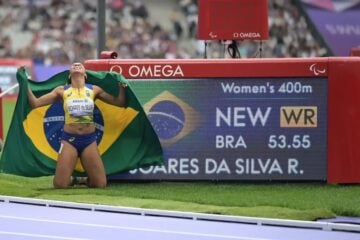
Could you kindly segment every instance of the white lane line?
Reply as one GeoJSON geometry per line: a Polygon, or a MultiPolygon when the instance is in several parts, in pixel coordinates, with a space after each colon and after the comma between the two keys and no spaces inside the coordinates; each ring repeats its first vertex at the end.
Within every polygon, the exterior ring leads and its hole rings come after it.
{"type": "Polygon", "coordinates": [[[73,222],[69,221],[51,220],[42,219],[34,218],[20,217],[5,215],[0,215],[0,218],[14,219],[19,220],[28,221],[41,222],[61,224],[76,225],[89,227],[106,228],[115,229],[119,229],[131,231],[138,231],[149,232],[169,234],[194,236],[201,237],[208,237],[226,239],[250,240],[270,240],[272,239],[264,238],[257,238],[237,236],[230,235],[210,234],[190,232],[180,231],[161,230],[148,228],[142,228],[130,227],[110,225],[99,224],[85,223],[73,222]]]}
{"type": "Polygon", "coordinates": [[[92,240],[88,238],[76,238],[68,237],[58,236],[50,235],[36,234],[26,233],[14,232],[4,231],[0,231],[0,235],[10,235],[23,236],[37,238],[53,239],[70,240],[92,240]]]}

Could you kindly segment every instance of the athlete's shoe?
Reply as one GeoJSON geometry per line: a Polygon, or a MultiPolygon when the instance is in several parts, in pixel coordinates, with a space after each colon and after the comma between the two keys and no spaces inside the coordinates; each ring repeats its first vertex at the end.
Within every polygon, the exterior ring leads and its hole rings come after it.
{"type": "Polygon", "coordinates": [[[72,177],[72,179],[70,185],[70,186],[83,185],[87,185],[88,179],[87,177],[72,177]]]}

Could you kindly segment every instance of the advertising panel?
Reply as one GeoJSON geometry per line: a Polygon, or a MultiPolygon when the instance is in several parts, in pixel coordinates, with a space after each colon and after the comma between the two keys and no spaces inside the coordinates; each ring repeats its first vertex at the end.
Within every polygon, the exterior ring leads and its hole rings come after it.
{"type": "Polygon", "coordinates": [[[130,81],[131,85],[145,109],[163,145],[166,162],[164,166],[133,170],[128,173],[112,176],[116,179],[222,180],[325,180],[327,172],[327,77],[261,77],[257,78],[235,77],[226,78],[192,78],[167,80],[163,79],[138,79],[130,81]]]}
{"type": "Polygon", "coordinates": [[[360,1],[356,0],[334,0],[330,1],[302,0],[304,7],[306,13],[331,49],[336,56],[350,56],[351,48],[360,47],[360,1]]]}

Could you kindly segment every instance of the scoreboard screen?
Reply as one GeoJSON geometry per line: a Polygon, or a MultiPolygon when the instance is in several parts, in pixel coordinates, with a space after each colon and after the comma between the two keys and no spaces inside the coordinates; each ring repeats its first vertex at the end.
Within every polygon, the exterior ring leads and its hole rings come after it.
{"type": "Polygon", "coordinates": [[[268,39],[268,5],[267,0],[199,0],[198,5],[199,5],[198,24],[198,33],[197,38],[204,40],[243,40],[247,39],[256,40],[264,40],[268,39]]]}
{"type": "Polygon", "coordinates": [[[130,80],[131,86],[141,102],[162,144],[166,161],[165,165],[133,170],[127,173],[117,175],[116,178],[127,179],[232,180],[326,180],[327,168],[327,77],[284,77],[248,78],[240,77],[238,78],[192,78],[167,80],[163,79],[140,79],[130,80]]]}

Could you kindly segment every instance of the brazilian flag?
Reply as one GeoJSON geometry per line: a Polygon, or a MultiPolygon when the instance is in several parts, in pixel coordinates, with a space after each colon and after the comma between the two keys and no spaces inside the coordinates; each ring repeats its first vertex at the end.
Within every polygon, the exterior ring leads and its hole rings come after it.
{"type": "MultiPolygon", "coordinates": [[[[47,93],[58,86],[66,84],[69,75],[69,71],[62,72],[43,82],[28,81],[26,71],[21,69],[17,74],[19,85],[19,93],[10,127],[8,132],[0,162],[0,171],[12,174],[31,177],[53,175],[55,171],[58,152],[60,145],[60,138],[63,130],[64,120],[64,110],[60,101],[53,104],[34,109],[30,108],[27,96],[28,86],[32,89],[34,95],[38,97],[47,93]]],[[[163,165],[163,151],[158,138],[142,107],[125,78],[119,74],[111,72],[101,72],[87,71],[87,78],[86,83],[97,85],[113,96],[119,96],[119,82],[128,84],[126,90],[127,107],[119,107],[107,104],[98,99],[95,102],[94,120],[96,129],[98,148],[103,161],[107,175],[113,174],[141,167],[152,165],[163,165]]],[[[78,159],[75,170],[74,175],[80,176],[85,175],[84,169],[78,159]]]]}

